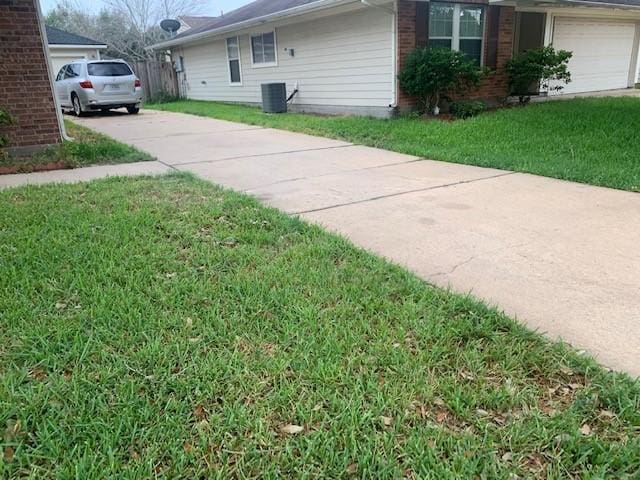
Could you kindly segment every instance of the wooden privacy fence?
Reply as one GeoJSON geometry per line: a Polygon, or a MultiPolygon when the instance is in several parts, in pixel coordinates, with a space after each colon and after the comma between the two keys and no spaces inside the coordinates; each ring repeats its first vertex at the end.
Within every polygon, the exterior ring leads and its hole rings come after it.
{"type": "Polygon", "coordinates": [[[142,83],[144,94],[144,99],[147,100],[162,94],[176,97],[179,96],[179,92],[177,75],[171,62],[151,60],[136,62],[131,64],[134,71],[142,83]]]}

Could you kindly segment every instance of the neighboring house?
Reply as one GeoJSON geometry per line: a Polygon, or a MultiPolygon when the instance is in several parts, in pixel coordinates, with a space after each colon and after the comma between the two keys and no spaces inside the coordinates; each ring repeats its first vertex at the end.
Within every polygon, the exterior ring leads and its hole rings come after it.
{"type": "Polygon", "coordinates": [[[638,45],[640,37],[640,0],[551,0],[545,3],[526,0],[469,0],[465,2],[442,2],[413,0],[258,0],[198,27],[191,28],[154,48],[171,51],[179,71],[183,94],[194,99],[257,103],[261,100],[261,84],[267,82],[286,82],[288,92],[299,91],[292,101],[292,109],[331,113],[353,113],[386,116],[398,109],[410,109],[415,102],[399,90],[396,78],[407,54],[417,46],[437,45],[459,50],[494,71],[470,97],[494,100],[507,96],[506,62],[517,52],[549,44],[574,52],[570,64],[573,80],[562,93],[575,93],[632,87],[638,80],[638,45]]]}
{"type": "Polygon", "coordinates": [[[181,16],[177,18],[181,25],[181,26],[177,33],[180,34],[194,28],[200,28],[217,19],[217,17],[203,16],[181,16]]]}
{"type": "Polygon", "coordinates": [[[34,150],[61,142],[63,132],[60,114],[55,104],[44,36],[44,29],[37,0],[1,0],[0,5],[0,109],[6,110],[14,120],[14,124],[8,127],[2,127],[2,132],[8,134],[10,150],[15,153],[28,153],[34,150]]]}
{"type": "Polygon", "coordinates": [[[52,70],[55,76],[63,66],[77,59],[99,60],[101,50],[105,50],[108,46],[100,42],[50,26],[46,26],[46,31],[49,48],[50,57],[52,65],[52,70]]]}

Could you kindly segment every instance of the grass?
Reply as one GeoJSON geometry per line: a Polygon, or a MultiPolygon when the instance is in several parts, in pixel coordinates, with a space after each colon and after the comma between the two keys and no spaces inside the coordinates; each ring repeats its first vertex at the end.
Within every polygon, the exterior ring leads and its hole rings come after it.
{"type": "Polygon", "coordinates": [[[115,179],[65,186],[28,187],[0,192],[0,334],[0,423],[4,431],[0,478],[222,478],[504,478],[637,478],[640,473],[640,384],[621,374],[610,373],[562,345],[550,343],[474,300],[427,285],[408,272],[352,246],[346,240],[262,206],[250,198],[222,190],[188,176],[176,175],[159,178],[115,179]]]}
{"type": "Polygon", "coordinates": [[[403,118],[388,120],[357,117],[328,117],[300,114],[268,115],[253,107],[200,101],[185,101],[145,105],[149,108],[185,113],[302,132],[339,139],[432,159],[529,173],[590,184],[640,192],[640,144],[637,139],[640,128],[640,98],[589,98],[565,101],[556,101],[489,112],[472,119],[453,122],[427,121],[417,118],[403,118]]]}
{"type": "Polygon", "coordinates": [[[57,168],[75,168],[93,165],[127,163],[152,160],[151,156],[135,148],[116,141],[106,136],[67,120],[65,126],[68,135],[74,139],[30,156],[13,157],[0,155],[0,169],[4,167],[21,172],[35,171],[44,165],[53,164],[59,164],[57,168]]]}

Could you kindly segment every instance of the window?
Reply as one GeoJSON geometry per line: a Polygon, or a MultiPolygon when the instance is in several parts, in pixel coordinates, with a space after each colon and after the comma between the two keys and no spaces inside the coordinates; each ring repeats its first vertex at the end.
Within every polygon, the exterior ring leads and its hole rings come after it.
{"type": "Polygon", "coordinates": [[[484,10],[483,6],[440,3],[431,3],[429,19],[429,46],[448,48],[461,51],[469,58],[476,61],[480,65],[482,61],[484,25],[484,10]]]}
{"type": "Polygon", "coordinates": [[[265,33],[259,35],[251,36],[252,62],[253,66],[272,66],[277,64],[276,47],[275,32],[271,32],[265,33]]]}
{"type": "Polygon", "coordinates": [[[68,67],[68,78],[72,78],[79,77],[82,73],[82,66],[79,64],[70,64],[68,67]]]}
{"type": "Polygon", "coordinates": [[[56,78],[56,81],[59,81],[64,79],[65,77],[68,66],[69,65],[64,65],[60,70],[56,78]]]}
{"type": "Polygon", "coordinates": [[[230,84],[241,84],[241,77],[240,54],[239,44],[238,37],[232,37],[227,39],[227,55],[229,68],[230,84]]]}
{"type": "Polygon", "coordinates": [[[106,76],[110,77],[125,76],[133,75],[133,73],[127,64],[120,62],[101,62],[99,63],[92,63],[88,64],[88,71],[89,75],[94,76],[106,76]]]}

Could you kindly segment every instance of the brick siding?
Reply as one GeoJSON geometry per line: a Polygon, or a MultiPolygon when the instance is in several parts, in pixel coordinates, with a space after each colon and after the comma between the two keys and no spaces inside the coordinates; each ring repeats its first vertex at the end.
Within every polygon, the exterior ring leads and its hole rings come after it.
{"type": "Polygon", "coordinates": [[[9,139],[9,149],[26,150],[59,143],[61,138],[55,104],[50,83],[37,12],[36,0],[0,0],[0,108],[7,110],[14,120],[14,125],[0,127],[9,139]]]}
{"type": "MultiPolygon", "coordinates": [[[[499,27],[497,57],[497,63],[495,71],[484,79],[480,87],[466,94],[464,98],[473,99],[482,99],[492,103],[507,96],[508,92],[507,78],[505,69],[506,63],[512,56],[513,48],[513,40],[515,24],[515,9],[511,7],[499,7],[499,27]]],[[[398,72],[402,69],[406,57],[418,44],[416,36],[416,2],[412,0],[399,0],[398,5],[397,34],[397,46],[398,72]]],[[[416,100],[403,92],[401,88],[398,88],[397,105],[400,110],[408,110],[416,106],[416,100]]],[[[466,0],[462,3],[488,4],[487,0],[466,0]]],[[[485,38],[485,57],[488,43],[485,38]]]]}

